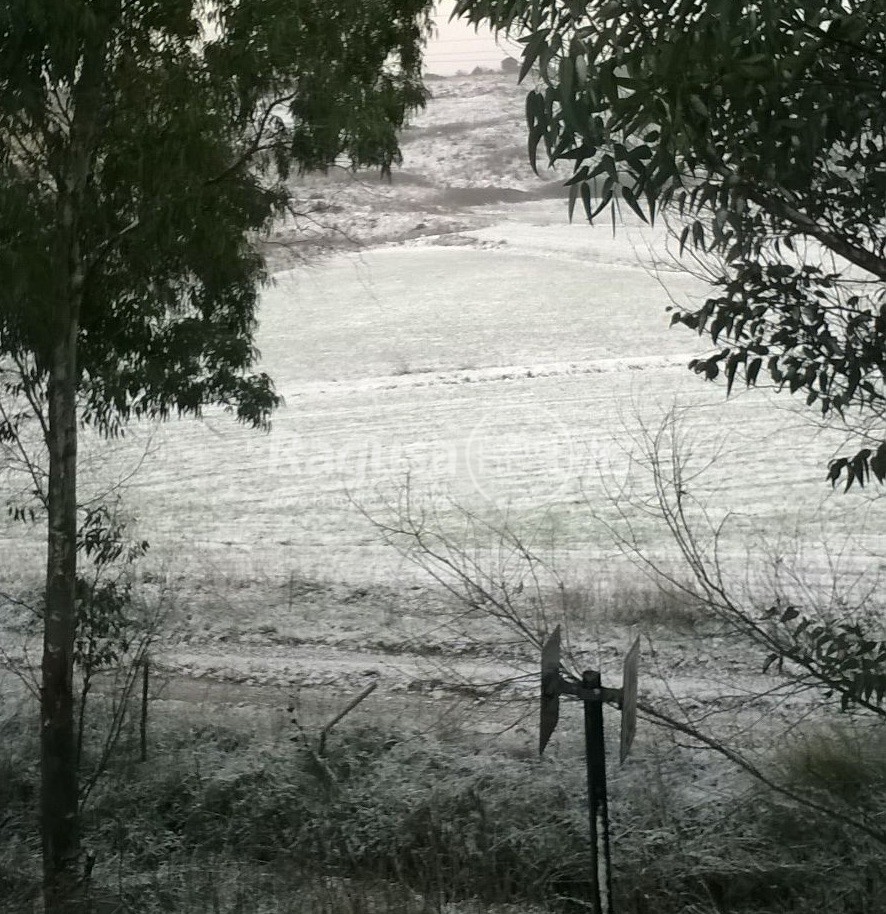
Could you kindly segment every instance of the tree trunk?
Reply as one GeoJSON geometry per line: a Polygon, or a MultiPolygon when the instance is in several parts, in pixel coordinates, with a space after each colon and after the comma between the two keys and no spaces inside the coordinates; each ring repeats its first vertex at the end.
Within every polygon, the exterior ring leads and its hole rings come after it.
{"type": "Polygon", "coordinates": [[[75,910],[79,875],[78,779],[74,725],[73,678],[73,654],[75,627],[77,419],[76,404],[76,320],[72,320],[53,348],[48,395],[49,425],[48,541],[41,704],[41,805],[45,909],[47,914],[75,910]]]}
{"type": "Polygon", "coordinates": [[[85,279],[85,267],[80,244],[80,225],[85,187],[93,163],[95,134],[100,108],[104,46],[100,37],[86,43],[80,75],[72,95],[73,107],[68,144],[57,180],[57,204],[55,232],[56,293],[50,330],[47,445],[49,456],[48,529],[41,701],[41,813],[44,907],[46,914],[71,914],[82,910],[83,889],[80,869],[79,796],[77,749],[74,720],[73,656],[76,627],[77,505],[78,369],[77,346],[85,279]]]}

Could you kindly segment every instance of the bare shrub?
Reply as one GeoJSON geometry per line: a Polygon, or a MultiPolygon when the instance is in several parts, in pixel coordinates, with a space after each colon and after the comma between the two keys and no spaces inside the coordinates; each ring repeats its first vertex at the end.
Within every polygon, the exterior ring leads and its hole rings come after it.
{"type": "MultiPolygon", "coordinates": [[[[842,588],[838,563],[832,569],[833,581],[797,587],[797,575],[791,593],[809,597],[807,606],[787,601],[784,575],[769,578],[779,586],[766,590],[766,579],[735,578],[724,566],[722,545],[730,517],[714,517],[693,490],[710,460],[700,469],[691,466],[682,448],[684,442],[677,410],[671,410],[656,429],[642,425],[631,467],[646,472],[649,488],[639,489],[634,481],[618,486],[608,516],[591,510],[620,553],[636,567],[638,578],[660,588],[675,603],[692,607],[691,622],[705,626],[706,635],[739,647],[744,664],[741,685],[724,689],[714,705],[674,695],[664,673],[658,695],[643,695],[638,708],[648,721],[677,733],[698,748],[712,750],[788,802],[854,830],[879,845],[886,844],[886,828],[876,804],[848,807],[839,797],[821,794],[771,768],[765,749],[773,740],[786,738],[801,719],[852,710],[878,722],[886,718],[886,636],[877,634],[883,622],[871,605],[877,586],[842,588]],[[675,548],[675,560],[666,563],[649,553],[634,527],[637,516],[656,521],[675,548]],[[762,740],[762,751],[743,741],[735,722],[754,708],[770,734],[762,740]],[[765,712],[778,709],[778,718],[765,712]]],[[[385,516],[368,516],[387,542],[424,570],[460,601],[462,615],[449,621],[478,638],[514,639],[536,653],[555,625],[574,623],[578,608],[588,603],[560,571],[542,521],[531,531],[518,530],[505,515],[491,520],[461,506],[448,504],[445,526],[433,505],[417,503],[407,482],[396,501],[388,504],[385,516]],[[458,534],[453,535],[453,515],[461,522],[458,534]]],[[[577,672],[572,641],[565,653],[573,673],[577,672]]]]}

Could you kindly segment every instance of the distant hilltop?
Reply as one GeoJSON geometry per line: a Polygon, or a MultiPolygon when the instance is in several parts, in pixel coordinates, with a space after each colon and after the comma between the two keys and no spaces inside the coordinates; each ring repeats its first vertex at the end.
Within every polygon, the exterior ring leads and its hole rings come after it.
{"type": "Polygon", "coordinates": [[[519,71],[520,63],[516,58],[508,56],[503,58],[498,69],[490,67],[479,65],[469,71],[465,70],[459,70],[454,74],[446,75],[430,72],[424,73],[424,78],[428,80],[439,80],[453,78],[463,78],[467,76],[496,76],[502,74],[517,74],[519,71]]]}

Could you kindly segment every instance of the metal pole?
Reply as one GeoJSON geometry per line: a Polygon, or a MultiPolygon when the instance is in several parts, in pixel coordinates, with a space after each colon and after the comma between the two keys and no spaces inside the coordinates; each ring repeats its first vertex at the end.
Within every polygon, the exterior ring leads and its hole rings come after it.
{"type": "Polygon", "coordinates": [[[150,666],[149,656],[146,652],[143,659],[141,709],[140,722],[140,758],[141,762],[145,762],[147,758],[147,734],[148,712],[149,688],[150,666]]]}
{"type": "MultiPolygon", "coordinates": [[[[592,901],[594,914],[613,914],[612,901],[610,850],[602,700],[586,700],[584,702],[589,815],[592,861],[592,901]]],[[[586,671],[583,675],[583,687],[591,689],[601,689],[601,677],[598,671],[586,671]]]]}

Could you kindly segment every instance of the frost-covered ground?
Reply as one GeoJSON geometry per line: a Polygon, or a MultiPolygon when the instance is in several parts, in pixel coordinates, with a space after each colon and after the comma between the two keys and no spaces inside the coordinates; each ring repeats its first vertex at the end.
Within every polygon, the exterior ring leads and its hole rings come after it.
{"type": "MultiPolygon", "coordinates": [[[[521,90],[502,77],[448,79],[434,83],[435,99],[404,136],[404,162],[389,185],[369,175],[306,177],[298,185],[304,215],[283,226],[266,244],[275,280],[263,297],[258,338],[262,362],[286,400],[267,436],[238,427],[224,414],[209,410],[203,420],[135,427],[123,442],[85,442],[86,492],[126,476],[123,505],[153,549],[144,567],[143,593],[169,588],[177,607],[161,660],[175,675],[170,693],[192,700],[203,694],[193,680],[349,693],[378,676],[382,694],[439,691],[451,681],[492,681],[536,666],[531,652],[504,647],[474,619],[468,636],[446,623],[453,604],[383,541],[357,507],[384,521],[408,484],[415,503],[456,540],[464,529],[457,505],[495,522],[504,514],[520,529],[543,531],[543,546],[577,587],[602,595],[636,585],[636,571],[614,559],[614,547],[594,514],[611,523],[629,508],[622,490],[641,423],[652,429],[675,401],[686,410],[684,427],[696,466],[719,458],[693,486],[716,518],[732,513],[722,544],[726,567],[741,579],[767,548],[798,555],[812,577],[822,568],[823,542],[837,553],[852,534],[855,566],[877,571],[877,535],[866,527],[863,500],[832,495],[823,482],[825,463],[840,437],[819,432],[786,401],[755,392],[732,395],[702,383],[684,367],[703,345],[685,330],[667,330],[666,305],[697,302],[705,287],[668,255],[666,234],[628,219],[616,227],[568,222],[561,175],[534,176],[526,163],[521,90]]],[[[661,648],[659,670],[674,692],[711,697],[727,678],[739,691],[760,686],[734,646],[708,642],[713,659],[684,660],[686,633],[661,648]]],[[[585,617],[579,631],[583,660],[616,673],[630,634],[623,626],[585,617]]],[[[9,527],[3,534],[5,590],[39,579],[40,543],[9,527]]],[[[666,557],[673,551],[652,519],[636,516],[636,535],[650,552],[666,557]]]]}

